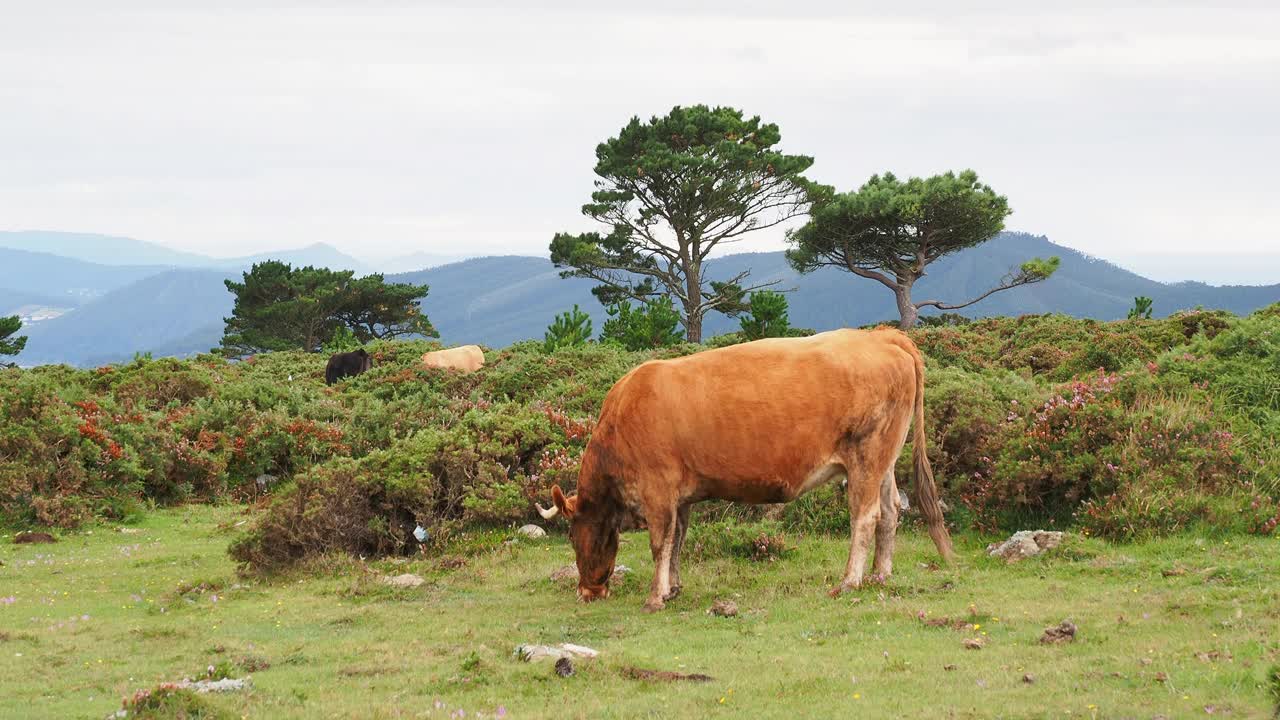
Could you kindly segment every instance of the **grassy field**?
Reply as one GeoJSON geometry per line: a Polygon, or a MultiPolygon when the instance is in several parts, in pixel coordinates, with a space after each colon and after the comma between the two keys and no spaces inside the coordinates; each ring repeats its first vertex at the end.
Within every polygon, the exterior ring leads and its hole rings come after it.
{"type": "Polygon", "coordinates": [[[0,547],[0,718],[103,718],[132,693],[227,661],[255,667],[252,691],[209,699],[217,717],[304,718],[495,717],[888,717],[1188,717],[1230,713],[1231,718],[1271,717],[1273,705],[1266,672],[1280,660],[1280,540],[1239,536],[1213,539],[1182,537],[1129,546],[1075,538],[1054,556],[1011,565],[982,556],[983,538],[960,536],[961,564],[940,571],[926,537],[903,532],[895,579],[831,600],[825,594],[843,565],[847,544],[841,538],[791,537],[795,550],[771,563],[695,554],[685,566],[685,593],[659,615],[641,612],[651,568],[644,535],[627,535],[619,560],[634,568],[606,603],[577,604],[569,581],[554,583],[547,576],[572,558],[563,536],[504,544],[509,532],[470,537],[465,565],[445,570],[439,557],[400,561],[331,560],[304,573],[265,582],[238,578],[224,550],[245,512],[238,507],[194,507],[155,512],[129,532],[102,525],[64,536],[58,544],[0,547]],[[563,680],[545,663],[524,664],[512,658],[514,646],[528,642],[585,644],[603,653],[563,680]],[[703,673],[714,679],[707,683],[637,681],[624,676],[624,667],[703,673]],[[1042,630],[1066,618],[1080,626],[1076,643],[1040,645],[1042,630]],[[408,571],[427,578],[418,589],[387,588],[378,578],[408,571]],[[709,616],[706,608],[722,597],[736,600],[742,612],[736,619],[709,616]],[[963,647],[971,637],[986,641],[980,650],[963,647]]]}

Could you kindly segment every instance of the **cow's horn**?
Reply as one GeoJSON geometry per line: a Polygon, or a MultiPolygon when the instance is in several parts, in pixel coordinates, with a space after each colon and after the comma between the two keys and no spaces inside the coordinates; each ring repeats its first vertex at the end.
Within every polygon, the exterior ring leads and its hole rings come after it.
{"type": "Polygon", "coordinates": [[[535,502],[535,506],[538,512],[544,520],[550,520],[556,516],[559,512],[559,507],[553,504],[551,508],[545,509],[539,504],[535,502]]]}

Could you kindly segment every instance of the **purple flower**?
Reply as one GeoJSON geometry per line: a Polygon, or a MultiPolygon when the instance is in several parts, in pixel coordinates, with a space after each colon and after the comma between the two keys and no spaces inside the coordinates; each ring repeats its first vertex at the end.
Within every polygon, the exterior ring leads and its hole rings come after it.
{"type": "Polygon", "coordinates": [[[13,605],[16,601],[16,596],[9,596],[7,597],[0,597],[0,604],[7,605],[13,605]]]}
{"type": "Polygon", "coordinates": [[[500,718],[504,718],[507,713],[505,706],[499,706],[496,711],[496,717],[500,718]]]}

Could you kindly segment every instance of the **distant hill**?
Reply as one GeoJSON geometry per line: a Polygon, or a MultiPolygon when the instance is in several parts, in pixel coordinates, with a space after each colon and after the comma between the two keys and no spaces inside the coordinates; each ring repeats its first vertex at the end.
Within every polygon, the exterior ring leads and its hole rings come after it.
{"type": "Polygon", "coordinates": [[[271,260],[276,260],[289,263],[295,267],[304,266],[324,267],[334,270],[354,270],[359,276],[371,272],[370,268],[360,261],[325,243],[317,243],[302,248],[271,251],[238,258],[212,260],[207,266],[213,268],[240,270],[247,269],[256,263],[271,260]]]}
{"type": "Polygon", "coordinates": [[[42,253],[0,248],[0,287],[6,291],[32,293],[43,296],[64,306],[74,306],[98,296],[164,270],[158,266],[118,265],[104,265],[42,253]]]}
{"type": "Polygon", "coordinates": [[[18,291],[6,289],[0,289],[0,318],[18,314],[21,309],[33,307],[68,308],[78,305],[78,301],[73,303],[70,298],[61,298],[43,294],[24,291],[18,291]]]}
{"type": "Polygon", "coordinates": [[[150,265],[199,267],[211,263],[212,259],[202,255],[174,250],[159,244],[129,238],[98,234],[31,230],[0,232],[0,248],[5,248],[45,253],[102,265],[150,265]]]}
{"type": "Polygon", "coordinates": [[[168,270],[113,291],[69,314],[24,328],[23,333],[29,337],[27,348],[16,360],[23,365],[62,363],[88,366],[129,359],[137,352],[182,356],[208,350],[218,344],[222,334],[222,318],[230,314],[234,300],[223,284],[229,273],[205,270],[168,270]]]}
{"type": "MultiPolygon", "coordinates": [[[[371,269],[360,261],[323,242],[300,248],[267,251],[243,257],[221,258],[174,250],[159,244],[130,238],[98,234],[43,231],[0,232],[0,248],[45,254],[106,266],[150,266],[156,269],[167,267],[224,269],[248,268],[254,263],[272,259],[294,264],[356,271],[362,275],[371,269]]],[[[6,287],[1,280],[0,287],[6,287]]]]}
{"type": "MultiPolygon", "coordinates": [[[[1032,257],[1056,255],[1062,258],[1061,269],[1047,282],[999,293],[961,312],[970,317],[1058,312],[1102,319],[1123,319],[1137,294],[1153,297],[1155,313],[1160,316],[1197,305],[1243,313],[1280,300],[1280,285],[1218,287],[1195,283],[1162,284],[1030,234],[1005,233],[987,244],[937,262],[916,287],[916,299],[966,300],[986,290],[1011,268],[1032,257]]],[[[129,359],[136,352],[183,355],[212,348],[221,339],[222,318],[230,313],[232,298],[221,281],[236,274],[228,271],[166,271],[119,288],[69,314],[32,327],[27,351],[17,359],[22,365],[56,361],[89,364],[129,359]]],[[[556,315],[576,304],[592,315],[597,334],[607,316],[590,292],[592,281],[559,278],[559,271],[544,257],[504,256],[468,260],[410,273],[388,276],[389,281],[430,285],[423,307],[448,344],[475,342],[497,347],[522,339],[539,338],[556,315]]],[[[749,267],[754,281],[778,280],[777,290],[795,289],[789,295],[791,324],[820,330],[896,319],[892,295],[878,284],[831,268],[800,277],[788,267],[781,252],[729,255],[711,261],[710,276],[721,280],[749,267]]],[[[715,314],[707,320],[706,336],[736,329],[738,321],[715,314]]]]}
{"type": "MultiPolygon", "coordinates": [[[[1280,285],[1217,287],[1197,283],[1161,284],[1040,237],[1021,233],[1004,233],[988,243],[937,262],[916,286],[915,298],[960,301],[982,294],[1010,269],[1032,257],[1057,255],[1063,260],[1059,271],[1047,282],[998,293],[960,312],[970,317],[1055,312],[1102,319],[1124,318],[1137,295],[1153,297],[1155,313],[1161,316],[1199,305],[1245,313],[1280,299],[1280,285]]],[[[540,337],[555,315],[577,304],[592,316],[597,333],[607,316],[590,291],[592,281],[562,278],[547,258],[511,256],[475,259],[418,272],[388,277],[396,281],[428,284],[431,290],[422,307],[448,342],[481,342],[498,347],[523,338],[540,337]]],[[[749,267],[752,282],[780,281],[773,289],[796,291],[788,294],[792,325],[820,330],[866,324],[898,317],[892,294],[878,284],[832,268],[801,276],[791,270],[781,252],[730,255],[712,260],[708,271],[713,279],[726,279],[749,267]]],[[[704,333],[708,336],[737,329],[737,321],[715,313],[708,317],[704,333]]]]}
{"type": "Polygon", "coordinates": [[[461,261],[465,257],[454,255],[447,255],[424,252],[417,252],[371,263],[377,271],[385,273],[403,273],[432,268],[461,261]]]}

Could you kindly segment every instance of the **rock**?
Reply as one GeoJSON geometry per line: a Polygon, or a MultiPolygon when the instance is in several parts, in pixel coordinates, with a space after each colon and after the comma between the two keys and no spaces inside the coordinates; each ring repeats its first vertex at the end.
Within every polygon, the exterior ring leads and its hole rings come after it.
{"type": "Polygon", "coordinates": [[[13,542],[16,544],[45,544],[58,542],[51,534],[43,532],[19,532],[14,537],[13,542]]]}
{"type": "Polygon", "coordinates": [[[546,536],[546,531],[542,528],[533,524],[527,524],[518,529],[519,534],[532,539],[539,539],[546,536]]]}
{"type": "Polygon", "coordinates": [[[560,657],[555,664],[555,671],[558,676],[565,678],[572,676],[574,673],[574,667],[571,659],[567,657],[560,657]]]}
{"type": "Polygon", "coordinates": [[[424,578],[413,574],[406,573],[393,577],[383,577],[382,582],[393,587],[406,588],[415,588],[420,586],[425,583],[424,578]]]}
{"type": "Polygon", "coordinates": [[[1066,642],[1073,642],[1077,632],[1077,627],[1069,621],[1064,621],[1057,626],[1051,627],[1046,629],[1039,641],[1043,644],[1056,644],[1066,642]]]}
{"type": "Polygon", "coordinates": [[[198,693],[223,692],[231,692],[245,690],[252,684],[250,678],[246,677],[245,678],[235,679],[230,678],[218,680],[201,680],[189,683],[188,687],[198,693]]]}
{"type": "MultiPolygon", "coordinates": [[[[575,581],[579,579],[579,572],[576,565],[566,565],[557,569],[550,574],[549,579],[553,582],[559,582],[567,580],[573,580],[575,581]]],[[[612,579],[616,579],[633,571],[627,566],[620,564],[614,568],[612,579]]]]}
{"type": "Polygon", "coordinates": [[[988,546],[987,551],[990,557],[1002,557],[1012,562],[1035,556],[1060,545],[1064,537],[1064,532],[1036,530],[1038,531],[1020,531],[1015,533],[1007,540],[1002,543],[994,543],[988,546]]]}
{"type": "Polygon", "coordinates": [[[588,647],[567,643],[563,643],[556,646],[540,645],[521,645],[516,647],[514,654],[518,659],[527,662],[549,659],[559,660],[576,658],[593,659],[599,655],[598,651],[588,647]]]}
{"type": "Polygon", "coordinates": [[[1022,677],[1022,682],[1026,684],[1033,684],[1035,681],[1035,675],[1028,673],[1022,677]]]}
{"type": "Polygon", "coordinates": [[[983,638],[979,637],[965,639],[963,642],[964,649],[977,650],[981,649],[985,646],[986,642],[983,638]]]}
{"type": "Polygon", "coordinates": [[[137,534],[141,533],[141,530],[136,528],[118,527],[116,532],[123,534],[137,534]]]}
{"type": "Polygon", "coordinates": [[[708,609],[707,613],[719,617],[733,617],[738,615],[738,608],[735,602],[731,600],[718,600],[708,609]]]}

